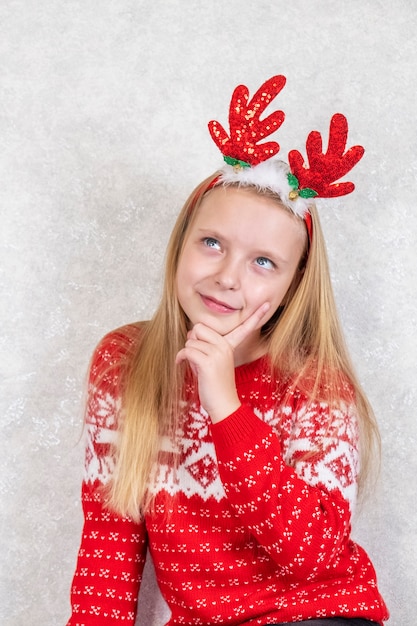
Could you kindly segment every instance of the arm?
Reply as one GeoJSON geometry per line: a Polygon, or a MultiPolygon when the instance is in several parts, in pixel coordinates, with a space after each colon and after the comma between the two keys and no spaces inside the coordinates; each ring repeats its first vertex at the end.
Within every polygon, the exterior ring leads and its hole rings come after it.
{"type": "Polygon", "coordinates": [[[294,419],[294,425],[285,452],[271,426],[256,416],[249,406],[240,404],[234,380],[233,353],[258,326],[267,309],[262,307],[227,335],[221,336],[210,328],[197,324],[189,334],[185,347],[178,353],[177,360],[188,360],[198,380],[200,402],[212,418],[212,433],[219,465],[220,477],[231,505],[247,528],[281,568],[283,573],[291,580],[315,580],[331,568],[334,576],[339,563],[346,558],[344,573],[347,569],[352,545],[349,541],[350,527],[350,510],[346,495],[356,490],[357,458],[356,420],[354,412],[343,407],[333,410],[322,404],[308,405],[305,399],[290,408],[290,419],[294,419]],[[332,453],[345,445],[346,457],[333,458],[332,453]],[[288,455],[286,460],[295,466],[290,468],[284,461],[284,452],[288,455]]]}
{"type": "Polygon", "coordinates": [[[297,409],[294,429],[289,439],[287,461],[292,461],[294,468],[285,464],[280,443],[272,428],[256,416],[248,406],[244,405],[224,420],[212,425],[212,431],[218,457],[220,475],[231,506],[254,536],[291,580],[317,580],[329,570],[336,572],[339,564],[350,555],[350,510],[348,498],[354,497],[357,476],[356,421],[354,412],[348,408],[332,412],[332,429],[325,433],[321,450],[306,458],[304,454],[314,449],[322,434],[317,430],[320,424],[326,424],[329,417],[329,408],[321,404],[307,408],[305,404],[297,409]]]}
{"type": "Polygon", "coordinates": [[[114,445],[117,435],[117,420],[119,408],[119,392],[120,364],[127,348],[126,337],[118,333],[112,333],[103,339],[93,357],[90,368],[86,420],[86,440],[85,475],[82,488],[82,501],[84,516],[84,524],[76,569],[71,588],[71,600],[72,614],[67,626],[112,626],[121,622],[133,625],[136,617],[137,599],[146,553],[146,533],[143,523],[137,523],[129,518],[119,516],[107,509],[103,503],[102,489],[111,477],[114,466],[114,445]]]}

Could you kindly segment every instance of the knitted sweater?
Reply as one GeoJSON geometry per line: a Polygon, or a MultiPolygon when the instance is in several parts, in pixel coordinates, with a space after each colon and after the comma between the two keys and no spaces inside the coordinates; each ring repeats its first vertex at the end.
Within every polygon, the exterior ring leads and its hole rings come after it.
{"type": "Polygon", "coordinates": [[[147,547],[152,555],[158,584],[172,614],[167,625],[262,625],[321,617],[362,617],[382,623],[389,615],[378,591],[374,569],[365,551],[350,539],[351,509],[355,499],[358,464],[356,408],[348,401],[332,411],[330,429],[328,425],[330,408],[324,403],[309,405],[301,393],[294,393],[284,403],[285,386],[267,374],[263,358],[236,368],[235,376],[241,407],[234,413],[215,425],[197,402],[188,410],[175,443],[168,439],[161,441],[163,453],[149,483],[156,504],[140,523],[111,513],[102,505],[99,487],[108,481],[114,468],[113,445],[117,436],[117,416],[120,406],[118,365],[135,331],[134,326],[107,334],[94,353],[90,369],[87,415],[86,473],[81,492],[85,521],[71,594],[72,614],[67,626],[114,626],[135,624],[138,594],[147,547]],[[172,469],[172,455],[179,455],[177,471],[172,469]],[[308,459],[304,453],[316,450],[308,459]]]}

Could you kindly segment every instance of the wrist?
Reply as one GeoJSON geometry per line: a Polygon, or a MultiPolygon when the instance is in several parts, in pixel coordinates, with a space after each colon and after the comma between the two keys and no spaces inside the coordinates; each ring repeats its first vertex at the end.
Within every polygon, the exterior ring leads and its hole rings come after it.
{"type": "Polygon", "coordinates": [[[212,423],[217,423],[225,419],[230,415],[234,413],[241,405],[241,401],[237,398],[235,399],[231,399],[220,404],[215,407],[212,407],[211,411],[208,411],[211,419],[212,423]]]}

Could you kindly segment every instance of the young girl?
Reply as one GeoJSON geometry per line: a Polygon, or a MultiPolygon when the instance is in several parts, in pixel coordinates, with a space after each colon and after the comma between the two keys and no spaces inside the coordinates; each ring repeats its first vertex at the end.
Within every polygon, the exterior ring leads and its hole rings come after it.
{"type": "Polygon", "coordinates": [[[186,203],[174,227],[167,254],[163,299],[152,320],[123,327],[107,335],[98,346],[91,362],[86,420],[87,433],[86,472],[82,495],[85,522],[71,596],[73,612],[67,626],[114,626],[135,623],[138,594],[147,547],[151,553],[160,590],[172,613],[168,625],[226,625],[309,624],[316,626],[381,624],[389,616],[377,588],[375,571],[365,551],[350,539],[351,517],[359,487],[365,482],[378,434],[372,411],[350,365],[336,313],[322,232],[312,197],[338,196],[353,190],[353,183],[335,183],[362,157],[363,148],[356,146],[346,151],[347,122],[340,113],[331,119],[328,153],[322,153],[320,134],[312,132],[307,141],[308,167],[299,152],[289,152],[290,167],[272,157],[280,150],[275,142],[258,143],[281,125],[285,115],[279,110],[260,120],[265,108],[284,86],[285,78],[277,75],[262,85],[250,102],[244,85],[235,89],[230,108],[230,135],[216,122],[210,122],[210,132],[225,157],[224,168],[197,186],[186,203]]]}

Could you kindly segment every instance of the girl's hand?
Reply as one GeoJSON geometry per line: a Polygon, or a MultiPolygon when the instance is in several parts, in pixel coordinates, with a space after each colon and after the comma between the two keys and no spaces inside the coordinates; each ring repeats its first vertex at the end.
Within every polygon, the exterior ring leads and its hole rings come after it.
{"type": "Polygon", "coordinates": [[[269,308],[266,302],[245,321],[229,333],[223,336],[204,324],[198,323],[189,331],[187,340],[184,348],[177,353],[176,364],[187,359],[198,380],[198,387],[201,404],[210,416],[213,422],[220,421],[235,411],[241,404],[236,390],[234,370],[235,369],[234,352],[246,338],[257,329],[269,308]]]}

